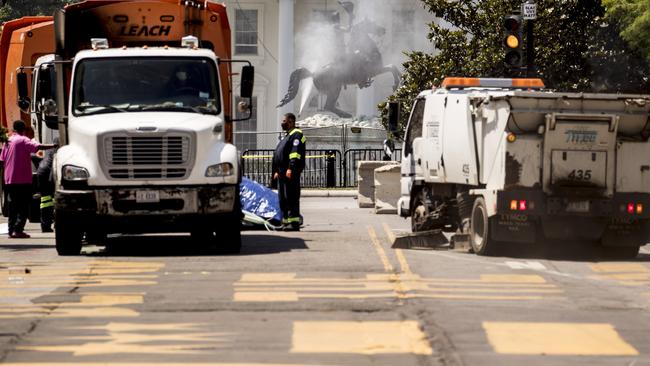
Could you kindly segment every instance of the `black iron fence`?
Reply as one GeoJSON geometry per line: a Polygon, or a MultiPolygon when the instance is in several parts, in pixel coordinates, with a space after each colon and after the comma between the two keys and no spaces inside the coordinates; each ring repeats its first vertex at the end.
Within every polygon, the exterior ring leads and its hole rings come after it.
{"type": "MultiPolygon", "coordinates": [[[[357,162],[367,160],[383,161],[384,153],[382,149],[351,149],[342,154],[337,150],[306,150],[306,166],[301,178],[301,186],[307,188],[352,187],[357,186],[357,162]]],[[[242,167],[244,176],[261,184],[268,186],[272,186],[272,161],[274,150],[268,149],[246,150],[242,155],[242,167]]],[[[399,161],[402,152],[397,150],[393,154],[393,159],[399,161]]]]}

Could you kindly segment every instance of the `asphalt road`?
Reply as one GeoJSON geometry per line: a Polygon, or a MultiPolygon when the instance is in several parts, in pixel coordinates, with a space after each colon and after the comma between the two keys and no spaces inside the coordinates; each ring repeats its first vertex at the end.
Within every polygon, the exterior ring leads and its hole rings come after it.
{"type": "Polygon", "coordinates": [[[645,247],[635,261],[600,261],[588,255],[553,256],[552,260],[538,255],[486,258],[456,250],[406,250],[390,248],[393,236],[409,228],[409,222],[396,216],[376,215],[369,209],[358,209],[353,198],[303,198],[304,230],[297,233],[245,231],[241,256],[215,256],[202,253],[188,236],[145,236],[110,238],[108,248],[90,247],[80,257],[56,257],[52,234],[41,234],[30,224],[31,240],[0,239],[0,362],[9,365],[98,365],[113,364],[148,365],[342,365],[650,365],[650,253],[645,247]]]}

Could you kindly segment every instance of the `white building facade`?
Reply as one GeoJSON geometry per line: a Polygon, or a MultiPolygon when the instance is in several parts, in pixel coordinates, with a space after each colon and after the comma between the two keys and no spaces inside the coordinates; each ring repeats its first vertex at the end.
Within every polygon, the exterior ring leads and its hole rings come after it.
{"type": "MultiPolygon", "coordinates": [[[[297,68],[305,68],[313,72],[333,62],[340,50],[337,46],[347,42],[345,31],[339,31],[367,18],[385,29],[385,34],[372,36],[382,55],[384,65],[393,64],[399,67],[406,58],[402,52],[417,50],[432,52],[432,46],[426,38],[429,22],[433,21],[433,16],[425,11],[420,0],[349,0],[354,6],[353,18],[336,0],[225,0],[232,30],[233,58],[250,60],[256,68],[254,91],[254,116],[250,121],[234,123],[235,143],[242,152],[248,149],[272,149],[276,146],[281,116],[287,112],[294,112],[301,120],[322,112],[326,98],[314,90],[311,77],[302,81],[300,92],[292,102],[280,108],[275,108],[288,90],[290,74],[297,68]]],[[[376,76],[370,87],[360,88],[356,85],[350,85],[341,92],[337,107],[361,119],[377,115],[376,105],[393,92],[393,77],[389,72],[376,76]]],[[[238,82],[235,76],[234,85],[238,91],[238,82]]]]}

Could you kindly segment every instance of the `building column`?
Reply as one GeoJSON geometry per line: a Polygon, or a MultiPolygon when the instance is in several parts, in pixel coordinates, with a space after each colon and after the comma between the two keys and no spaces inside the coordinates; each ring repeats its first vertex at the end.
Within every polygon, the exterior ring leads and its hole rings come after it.
{"type": "MultiPolygon", "coordinates": [[[[279,0],[279,27],[278,42],[279,46],[278,65],[278,104],[287,92],[289,84],[289,79],[294,67],[294,6],[295,0],[279,0]]],[[[279,124],[284,114],[290,112],[294,112],[294,102],[292,101],[286,105],[277,109],[278,120],[276,122],[275,126],[279,128],[279,124]]]]}

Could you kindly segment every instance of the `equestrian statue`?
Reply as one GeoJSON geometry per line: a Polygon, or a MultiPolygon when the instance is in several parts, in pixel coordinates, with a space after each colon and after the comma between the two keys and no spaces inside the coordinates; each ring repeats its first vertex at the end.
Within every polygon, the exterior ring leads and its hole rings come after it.
{"type": "Polygon", "coordinates": [[[353,13],[353,4],[349,2],[342,2],[338,3],[349,13],[350,26],[346,28],[338,27],[337,30],[349,33],[349,40],[346,49],[330,63],[313,72],[305,68],[296,69],[290,76],[288,91],[277,107],[282,107],[294,99],[298,93],[301,81],[311,77],[318,92],[327,95],[324,109],[344,118],[351,118],[350,114],[337,108],[336,104],[342,89],[350,85],[357,85],[361,88],[369,87],[372,83],[374,77],[380,74],[391,72],[394,79],[393,91],[397,89],[401,80],[401,76],[397,67],[393,65],[383,65],[382,56],[376,44],[371,36],[381,36],[385,34],[386,29],[367,19],[352,25],[353,13]]]}

